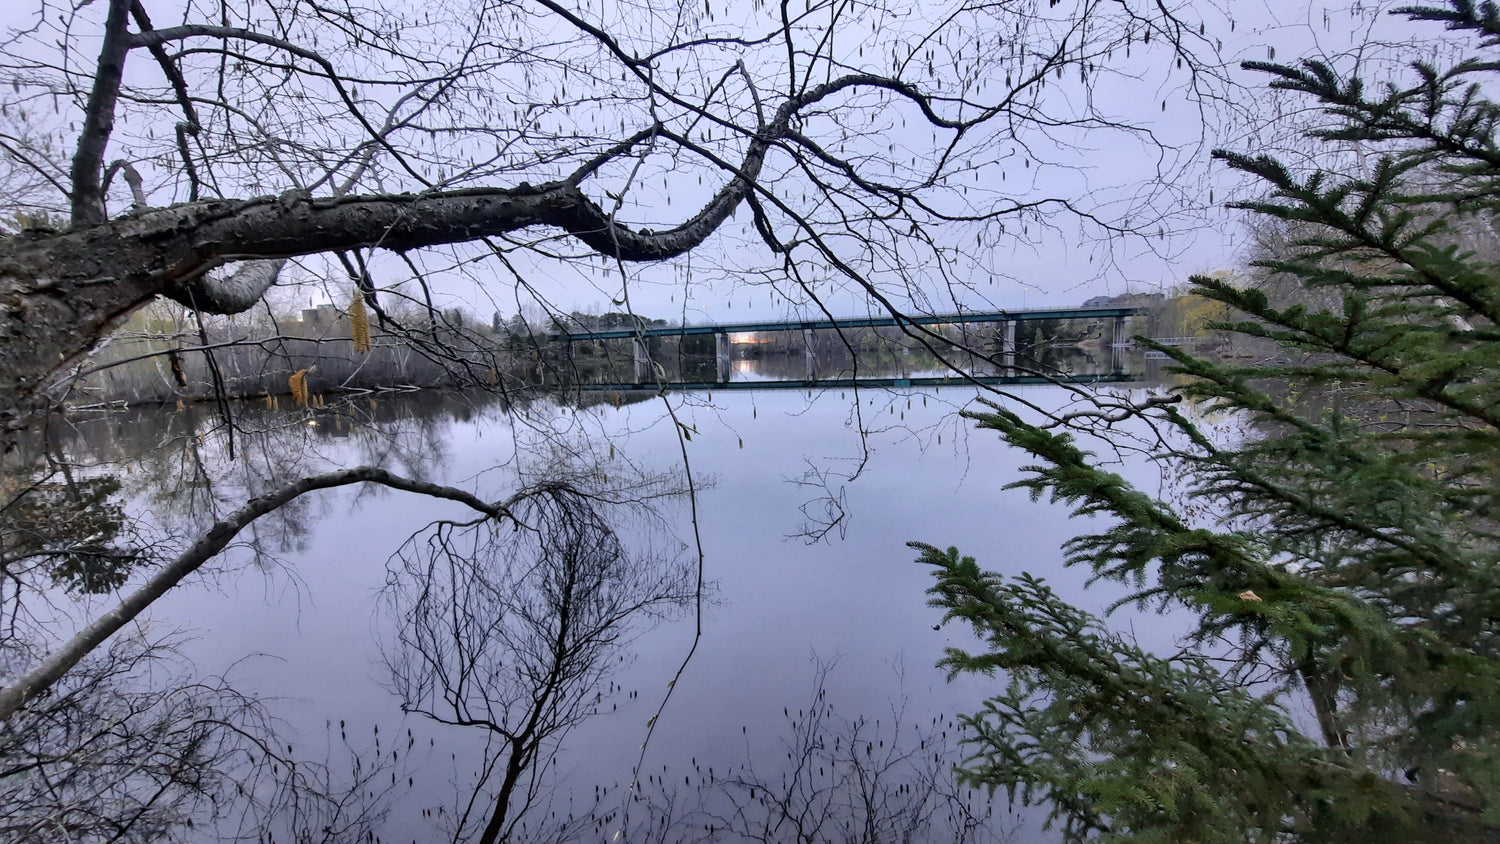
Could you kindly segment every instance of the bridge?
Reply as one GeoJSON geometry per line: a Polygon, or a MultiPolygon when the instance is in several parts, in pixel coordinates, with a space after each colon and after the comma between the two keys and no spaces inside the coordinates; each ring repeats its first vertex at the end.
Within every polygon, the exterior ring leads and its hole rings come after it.
{"type": "MultiPolygon", "coordinates": [[[[975,376],[975,380],[995,383],[1018,384],[1049,380],[1016,370],[1016,329],[1020,323],[1045,320],[1110,320],[1110,347],[1118,351],[1128,345],[1125,322],[1145,310],[1131,307],[1079,307],[972,312],[761,321],[682,326],[626,328],[586,331],[560,331],[550,334],[551,341],[563,343],[570,358],[575,343],[614,340],[633,340],[636,385],[651,381],[652,368],[649,342],[652,338],[714,336],[718,367],[718,381],[671,385],[680,389],[722,389],[729,385],[734,338],[773,332],[802,331],[804,355],[807,361],[806,378],[787,385],[831,387],[853,385],[852,379],[817,378],[815,331],[893,327],[946,327],[994,324],[994,332],[987,332],[999,347],[997,361],[1002,375],[975,376]]],[[[927,386],[926,382],[954,383],[949,378],[883,379],[857,379],[861,386],[927,386]]],[[[584,389],[620,389],[629,385],[621,384],[586,385],[584,389]]],[[[1128,380],[1118,368],[1106,380],[1128,380]]],[[[746,382],[762,386],[772,386],[771,382],[746,382]]],[[[1080,380],[1101,381],[1099,375],[1080,380]]]]}
{"type": "Polygon", "coordinates": [[[1116,327],[1121,329],[1124,319],[1145,312],[1138,308],[1118,307],[1094,308],[1032,309],[986,312],[967,312],[929,315],[923,314],[871,317],[853,317],[829,319],[767,321],[634,329],[628,328],[597,331],[555,332],[549,336],[556,341],[582,341],[676,336],[713,335],[777,331],[912,326],[953,325],[977,323],[997,323],[1086,318],[1111,318],[1117,320],[1116,327]]]}

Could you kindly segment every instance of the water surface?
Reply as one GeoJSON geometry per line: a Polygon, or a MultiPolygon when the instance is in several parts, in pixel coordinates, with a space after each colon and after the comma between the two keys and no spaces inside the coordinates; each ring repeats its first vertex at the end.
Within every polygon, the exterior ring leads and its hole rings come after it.
{"type": "MultiPolygon", "coordinates": [[[[939,614],[924,604],[930,574],[914,563],[908,540],[958,546],[995,571],[1040,573],[1084,609],[1102,610],[1118,592],[1083,589],[1083,573],[1063,570],[1059,545],[1085,528],[1064,511],[1005,488],[1028,460],[955,416],[974,399],[974,388],[912,391],[752,391],[658,397],[632,394],[581,407],[542,397],[524,407],[437,392],[334,401],[322,410],[242,408],[235,461],[208,409],[145,411],[76,420],[63,435],[74,452],[130,462],[126,485],[137,511],[183,533],[283,479],[332,467],[370,463],[499,499],[561,455],[624,477],[635,471],[690,475],[698,495],[663,504],[668,549],[701,566],[710,589],[695,653],[675,686],[643,756],[652,789],[691,791],[712,767],[718,773],[751,761],[771,779],[789,738],[790,711],[810,706],[818,663],[834,663],[823,699],[840,717],[941,725],[998,690],[998,680],[946,677],[932,666],[946,645],[971,646],[962,630],[935,627],[939,614]]],[[[475,731],[434,725],[400,714],[377,645],[391,630],[379,600],[391,555],[411,534],[436,519],[469,517],[452,503],[366,487],[316,493],[255,527],[257,545],[228,552],[211,575],[174,592],[153,608],[149,625],[193,631],[188,650],[204,672],[224,672],[268,699],[305,751],[338,756],[345,742],[369,752],[377,728],[388,737],[414,732],[384,840],[430,840],[427,819],[473,781],[475,731]]],[[[596,716],[571,733],[550,771],[555,809],[583,813],[602,785],[606,805],[629,782],[652,718],[696,637],[692,616],[646,631],[612,679],[596,716]]],[[[1134,621],[1135,633],[1148,645],[1170,641],[1171,627],[1147,615],[1134,621]]],[[[1059,388],[1027,387],[1017,394],[1043,407],[1066,400],[1059,388]]],[[[1126,474],[1150,478],[1148,467],[1126,464],[1126,474]]]]}

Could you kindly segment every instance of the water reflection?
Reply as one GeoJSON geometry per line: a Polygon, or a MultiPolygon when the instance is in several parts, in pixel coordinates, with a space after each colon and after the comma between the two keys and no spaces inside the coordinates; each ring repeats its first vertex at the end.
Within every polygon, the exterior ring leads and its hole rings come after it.
{"type": "MultiPolygon", "coordinates": [[[[516,684],[509,688],[478,682],[479,674],[465,669],[456,685],[481,692],[461,709],[465,720],[481,707],[491,715],[508,708],[525,681],[538,678],[530,709],[493,720],[500,738],[517,740],[480,761],[482,771],[501,763],[496,830],[516,821],[536,801],[521,781],[535,785],[534,768],[600,698],[596,686],[612,671],[640,617],[658,618],[693,595],[685,567],[660,556],[627,554],[624,537],[639,542],[642,531],[625,529],[623,513],[641,514],[682,490],[613,460],[592,460],[573,425],[556,425],[555,404],[525,408],[462,396],[410,395],[395,400],[362,396],[282,411],[274,402],[238,407],[228,428],[220,416],[195,409],[158,409],[60,419],[10,460],[0,524],[6,619],[28,622],[0,636],[0,682],[16,682],[50,651],[59,651],[68,628],[82,626],[126,595],[137,594],[157,565],[173,559],[225,511],[331,466],[374,465],[417,479],[446,473],[451,428],[486,419],[510,424],[512,451],[490,450],[482,493],[507,480],[526,485],[495,517],[504,523],[470,523],[472,538],[483,528],[488,541],[472,543],[461,570],[451,523],[419,531],[402,547],[388,592],[401,618],[394,661],[403,707],[451,723],[421,692],[447,675],[419,670],[444,650],[429,633],[446,629],[459,650],[493,653],[494,663],[463,663],[481,673],[507,665],[516,684]],[[95,601],[69,602],[49,589],[45,576],[77,593],[101,596],[95,601]],[[442,626],[462,606],[467,636],[442,626]],[[513,795],[521,807],[508,814],[502,804],[513,795]],[[495,652],[497,635],[510,647],[495,652]]],[[[340,532],[336,496],[301,496],[250,525],[240,552],[221,556],[220,579],[245,561],[304,557],[315,535],[340,532]]],[[[22,728],[46,711],[33,701],[0,730],[0,768],[32,752],[22,728]]],[[[375,757],[356,762],[350,787],[395,764],[377,749],[375,757]]],[[[69,776],[93,783],[109,777],[84,758],[69,763],[69,776]]],[[[223,799],[224,806],[260,799],[242,790],[223,799]]],[[[243,733],[262,746],[281,746],[281,737],[243,733]]],[[[68,676],[84,678],[97,659],[89,658],[68,676]]],[[[491,787],[486,775],[472,794],[491,787]]],[[[124,672],[147,660],[131,658],[124,672]]]]}
{"type": "MultiPolygon", "coordinates": [[[[826,769],[857,777],[842,754],[854,741],[896,742],[891,719],[874,729],[866,718],[886,718],[898,696],[891,663],[905,666],[908,704],[901,718],[916,726],[974,706],[989,690],[966,678],[951,686],[931,666],[951,633],[932,631],[935,615],[924,606],[925,573],[909,561],[908,539],[1003,550],[993,567],[1053,570],[1071,530],[1065,517],[1000,489],[1015,476],[1018,459],[987,437],[971,437],[951,412],[974,393],[955,390],[891,393],[778,391],[652,398],[644,394],[589,395],[583,405],[542,397],[525,402],[439,393],[330,399],[321,409],[243,406],[235,418],[240,458],[227,460],[226,433],[215,413],[159,409],[65,420],[49,431],[49,448],[85,476],[119,475],[122,488],[110,499],[180,543],[207,518],[289,478],[335,466],[370,464],[500,497],[557,473],[559,455],[599,490],[662,473],[683,478],[683,455],[701,487],[695,508],[665,503],[661,528],[682,540],[701,534],[706,578],[716,583],[719,604],[708,609],[698,641],[691,624],[669,624],[641,635],[635,650],[593,694],[599,703],[545,765],[546,792],[532,801],[527,837],[553,812],[591,822],[568,827],[587,836],[618,822],[655,711],[675,681],[639,772],[655,807],[630,821],[681,832],[734,799],[757,799],[781,782],[782,740],[796,742],[808,719],[789,720],[782,707],[822,712],[820,735],[848,732],[831,756],[825,744],[809,751],[826,769]],[[828,481],[851,518],[845,540],[809,546],[783,539],[799,531],[807,492],[785,481],[802,475],[810,459],[825,468],[863,466],[858,482],[828,481]],[[809,707],[806,669],[815,654],[841,657],[841,667],[809,707]],[[740,773],[730,792],[718,772],[704,785],[699,770],[740,773]],[[676,670],[696,640],[699,652],[679,679],[676,670]]],[[[512,620],[518,609],[482,597],[485,587],[512,588],[510,577],[538,571],[537,546],[469,544],[455,557],[439,523],[457,518],[451,505],[406,496],[346,491],[310,497],[258,531],[209,587],[171,594],[156,607],[156,624],[191,624],[204,635],[188,649],[205,671],[218,671],[255,651],[277,655],[238,671],[248,686],[280,700],[278,714],[297,727],[300,741],[316,743],[335,722],[377,726],[388,736],[414,730],[401,753],[429,748],[390,817],[385,840],[430,840],[434,829],[462,828],[454,795],[474,795],[476,771],[503,775],[505,754],[486,750],[475,729],[403,722],[377,644],[412,630],[423,582],[433,584],[428,609],[479,602],[460,627],[487,647],[453,649],[498,660],[497,673],[519,667],[491,637],[504,635],[493,612],[512,620]],[[380,591],[399,596],[400,626],[376,613],[380,591]],[[285,574],[265,578],[244,562],[276,556],[285,574]],[[403,547],[393,567],[403,586],[391,591],[384,559],[403,547]]],[[[642,554],[641,531],[611,520],[630,555],[642,554]]],[[[1059,591],[1095,608],[1113,597],[1086,595],[1064,575],[1059,591]]],[[[439,694],[427,708],[454,714],[454,699],[439,694]]],[[[475,525],[473,535],[496,540],[491,525],[475,525]]],[[[1044,404],[1059,397],[1033,389],[1028,397],[1044,404]]]]}
{"type": "MultiPolygon", "coordinates": [[[[417,394],[343,396],[310,408],[284,407],[276,400],[234,402],[229,426],[215,407],[201,403],[178,408],[145,405],[105,412],[86,412],[50,417],[45,428],[22,443],[7,465],[10,478],[56,478],[64,471],[100,482],[106,475],[117,482],[115,499],[131,501],[132,515],[152,525],[161,534],[152,545],[173,544],[172,537],[190,539],[245,502],[312,473],[354,465],[375,466],[418,479],[440,474],[449,457],[445,452],[448,430],[486,413],[502,412],[511,405],[495,395],[431,391],[417,394]],[[238,456],[230,459],[231,442],[238,456]]],[[[302,550],[311,529],[329,514],[327,501],[305,495],[252,524],[256,555],[302,550]]]]}
{"type": "Polygon", "coordinates": [[[0,568],[13,580],[27,578],[31,565],[45,570],[53,582],[68,591],[87,594],[105,594],[123,587],[133,570],[146,556],[132,536],[132,525],[117,495],[122,488],[118,475],[109,474],[79,479],[58,471],[59,480],[50,480],[51,474],[31,478],[28,486],[22,487],[16,479],[3,479],[5,507],[0,508],[0,568]]]}
{"type": "Polygon", "coordinates": [[[456,793],[442,833],[456,841],[519,841],[523,823],[535,835],[543,821],[532,811],[557,784],[548,767],[570,731],[622,697],[614,682],[640,632],[693,606],[698,587],[688,560],[622,537],[621,529],[651,517],[651,501],[642,498],[609,502],[609,496],[554,481],[526,491],[510,509],[513,524],[439,522],[414,535],[393,557],[381,604],[391,616],[383,657],[402,710],[445,725],[478,731],[481,749],[475,784],[456,793]]]}

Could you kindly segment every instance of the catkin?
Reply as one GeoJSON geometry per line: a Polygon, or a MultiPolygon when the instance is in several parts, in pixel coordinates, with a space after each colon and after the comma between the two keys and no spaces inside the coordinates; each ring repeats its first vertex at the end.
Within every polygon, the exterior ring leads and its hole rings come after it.
{"type": "Polygon", "coordinates": [[[369,352],[372,346],[369,322],[362,292],[356,288],[348,310],[353,347],[356,352],[361,354],[369,352]]]}
{"type": "Polygon", "coordinates": [[[299,406],[307,407],[309,403],[309,395],[306,377],[308,370],[304,367],[289,377],[289,388],[292,396],[299,406]]]}

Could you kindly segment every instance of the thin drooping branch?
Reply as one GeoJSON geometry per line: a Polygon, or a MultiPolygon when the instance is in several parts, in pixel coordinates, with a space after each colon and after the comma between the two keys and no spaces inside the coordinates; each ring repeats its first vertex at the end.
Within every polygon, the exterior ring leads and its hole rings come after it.
{"type": "Polygon", "coordinates": [[[143,31],[130,37],[128,48],[144,47],[155,51],[166,44],[185,39],[203,38],[246,41],[272,47],[316,65],[321,73],[332,85],[346,108],[373,140],[399,163],[408,175],[425,185],[432,184],[407,159],[400,151],[390,144],[385,134],[376,129],[360,110],[344,80],[332,63],[314,50],[307,49],[285,40],[244,28],[206,25],[184,25],[165,29],[143,31]]]}
{"type": "Polygon", "coordinates": [[[195,543],[109,611],[93,621],[16,682],[0,690],[0,721],[6,720],[32,699],[44,692],[96,647],[143,612],[147,607],[219,553],[249,524],[308,492],[359,483],[373,483],[400,490],[455,501],[494,519],[509,518],[513,507],[521,500],[544,490],[526,488],[502,502],[488,503],[461,489],[401,477],[383,469],[366,466],[306,477],[252,500],[216,524],[195,543]]]}

